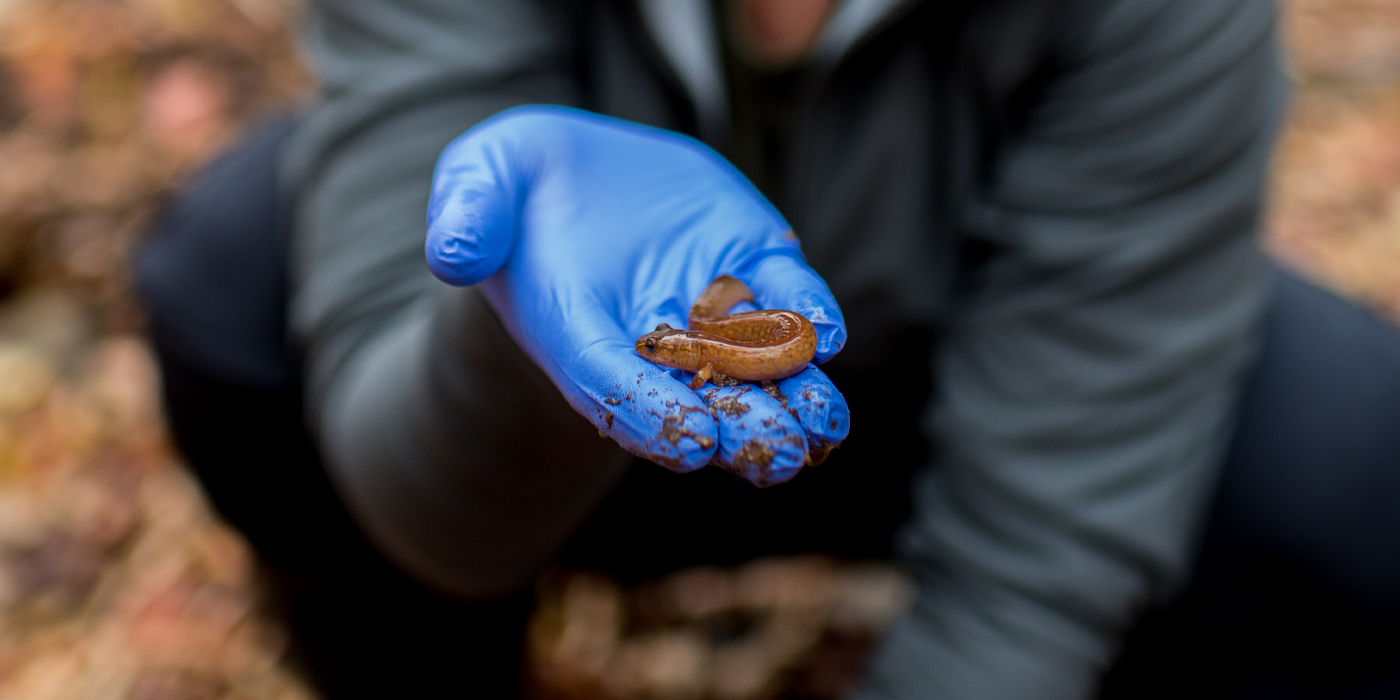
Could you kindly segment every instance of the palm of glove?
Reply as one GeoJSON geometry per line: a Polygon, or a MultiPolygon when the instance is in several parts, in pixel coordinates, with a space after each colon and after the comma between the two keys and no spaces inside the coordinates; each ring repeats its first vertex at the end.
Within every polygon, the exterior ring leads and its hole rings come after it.
{"type": "Polygon", "coordinates": [[[785,481],[846,437],[850,413],[839,393],[815,366],[765,389],[754,386],[688,388],[682,373],[653,365],[634,353],[634,339],[663,323],[684,328],[688,306],[714,277],[726,273],[748,283],[761,307],[794,310],[810,318],[818,332],[817,363],[839,351],[845,332],[839,309],[824,282],[807,266],[786,223],[746,180],[710,149],[682,136],[566,108],[528,107],[505,111],[464,134],[445,149],[437,167],[429,212],[428,261],[436,275],[454,285],[481,283],[482,290],[518,344],[548,375],[573,407],[626,449],[677,471],[691,471],[712,462],[764,486],[785,481]]]}

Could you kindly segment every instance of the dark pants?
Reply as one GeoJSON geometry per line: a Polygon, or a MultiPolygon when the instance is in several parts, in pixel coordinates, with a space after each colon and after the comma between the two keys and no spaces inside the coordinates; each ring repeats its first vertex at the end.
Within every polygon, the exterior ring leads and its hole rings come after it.
{"type": "Polygon", "coordinates": [[[1268,317],[1264,352],[1250,382],[1191,586],[1171,608],[1150,613],[1129,638],[1126,652],[1107,680],[1105,698],[1400,698],[1400,331],[1363,309],[1286,274],[1278,274],[1278,290],[1268,317]]]}
{"type": "MultiPolygon", "coordinates": [[[[273,123],[209,169],[171,206],[138,257],[138,276],[149,307],[173,435],[218,511],[245,534],[259,554],[270,593],[292,632],[294,654],[329,698],[464,694],[488,698],[512,694],[530,597],[468,603],[439,595],[400,572],[366,541],[340,503],[303,427],[296,363],[284,339],[286,218],[275,191],[275,160],[291,123],[273,123]]],[[[1250,386],[1195,580],[1177,604],[1145,616],[1107,680],[1105,698],[1192,696],[1281,698],[1400,697],[1400,358],[1400,333],[1347,302],[1281,274],[1264,354],[1250,386]]],[[[908,477],[928,456],[916,421],[930,386],[926,361],[932,338],[911,330],[884,366],[857,368],[833,361],[828,370],[853,407],[854,435],[828,462],[780,488],[761,490],[714,468],[684,477],[638,462],[558,557],[562,565],[608,571],[629,583],[699,563],[734,564],[756,556],[818,551],[851,558],[889,557],[892,533],[909,513],[908,477]]]]}

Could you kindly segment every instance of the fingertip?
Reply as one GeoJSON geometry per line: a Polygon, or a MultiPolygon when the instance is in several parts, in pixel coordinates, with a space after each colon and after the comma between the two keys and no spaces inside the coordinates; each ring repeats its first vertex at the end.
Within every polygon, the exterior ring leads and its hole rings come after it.
{"type": "Polygon", "coordinates": [[[775,400],[751,383],[730,387],[707,386],[699,392],[719,426],[719,443],[712,463],[742,477],[759,487],[771,486],[790,480],[808,463],[805,434],[800,423],[775,400]]]}
{"type": "Polygon", "coordinates": [[[846,341],[846,330],[843,323],[837,323],[812,321],[818,336],[818,341],[814,357],[814,361],[819,364],[824,363],[841,351],[846,341]]]}
{"type": "Polygon", "coordinates": [[[824,373],[815,367],[810,367],[795,376],[777,382],[777,388],[787,398],[788,408],[793,411],[803,428],[814,442],[814,446],[834,446],[848,437],[850,428],[850,408],[844,397],[824,373]]]}
{"type": "Polygon", "coordinates": [[[783,254],[770,256],[755,266],[745,281],[753,291],[760,307],[792,310],[802,314],[812,322],[818,337],[815,359],[823,363],[839,352],[846,342],[846,329],[843,316],[834,296],[822,278],[798,257],[783,254]]]}
{"type": "Polygon", "coordinates": [[[478,250],[460,236],[452,232],[430,227],[425,247],[425,255],[430,271],[440,280],[452,286],[466,286],[478,283],[493,274],[500,266],[499,262],[483,259],[478,250]]]}
{"type": "Polygon", "coordinates": [[[427,230],[424,249],[428,265],[434,275],[448,284],[463,286],[477,283],[492,275],[503,266],[514,245],[520,200],[527,190],[521,183],[527,171],[498,138],[487,135],[489,131],[473,128],[445,148],[435,169],[432,190],[426,214],[427,230]]]}

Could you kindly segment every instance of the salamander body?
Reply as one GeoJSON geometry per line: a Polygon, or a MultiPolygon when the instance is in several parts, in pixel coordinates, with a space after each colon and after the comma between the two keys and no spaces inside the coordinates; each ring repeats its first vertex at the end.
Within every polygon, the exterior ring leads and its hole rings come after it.
{"type": "Polygon", "coordinates": [[[728,276],[719,276],[705,289],[690,310],[688,321],[691,330],[674,329],[665,324],[638,339],[635,346],[639,355],[657,365],[697,372],[691,387],[697,388],[718,374],[740,381],[758,381],[782,379],[801,372],[814,357],[817,339],[814,327],[807,318],[795,312],[783,310],[768,310],[726,314],[739,301],[753,301],[752,293],[743,282],[728,276]]]}

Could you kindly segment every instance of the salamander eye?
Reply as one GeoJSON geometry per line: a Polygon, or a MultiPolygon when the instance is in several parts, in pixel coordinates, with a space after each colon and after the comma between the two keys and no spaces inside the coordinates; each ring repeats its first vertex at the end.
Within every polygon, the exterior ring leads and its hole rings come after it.
{"type": "Polygon", "coordinates": [[[647,338],[644,342],[645,347],[650,351],[654,351],[657,346],[657,340],[654,338],[647,338]]]}
{"type": "Polygon", "coordinates": [[[670,331],[674,329],[666,323],[661,323],[656,327],[654,332],[661,332],[670,331]]]}

